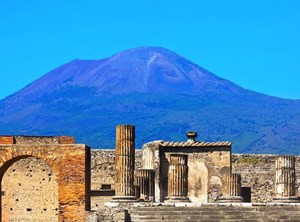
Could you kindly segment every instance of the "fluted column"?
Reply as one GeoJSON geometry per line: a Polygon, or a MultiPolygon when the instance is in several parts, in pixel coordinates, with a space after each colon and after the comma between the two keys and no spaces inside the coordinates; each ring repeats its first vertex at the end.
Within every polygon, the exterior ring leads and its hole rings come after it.
{"type": "Polygon", "coordinates": [[[135,175],[136,185],[139,187],[140,199],[146,201],[153,201],[154,199],[154,170],[146,169],[140,169],[135,171],[135,175]]]}
{"type": "Polygon", "coordinates": [[[276,176],[275,181],[275,192],[276,196],[274,199],[275,202],[297,202],[299,201],[297,195],[296,197],[295,182],[296,177],[295,170],[295,156],[278,156],[275,161],[276,176]]]}
{"type": "Polygon", "coordinates": [[[170,161],[168,175],[168,193],[167,202],[188,202],[189,200],[187,196],[188,188],[188,176],[187,155],[179,154],[171,154],[170,157],[170,161]]]}
{"type": "Polygon", "coordinates": [[[121,201],[135,200],[134,183],[134,175],[135,153],[135,126],[131,125],[118,125],[116,128],[116,138],[115,161],[115,196],[112,200],[121,201]]]}
{"type": "Polygon", "coordinates": [[[233,173],[233,174],[230,173],[225,175],[225,183],[223,186],[223,195],[217,200],[220,202],[240,202],[244,199],[241,196],[241,176],[242,175],[233,173]]]}

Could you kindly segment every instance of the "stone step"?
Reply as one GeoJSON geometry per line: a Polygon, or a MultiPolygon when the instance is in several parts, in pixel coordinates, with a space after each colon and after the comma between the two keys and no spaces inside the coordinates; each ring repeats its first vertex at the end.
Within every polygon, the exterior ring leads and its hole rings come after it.
{"type": "Polygon", "coordinates": [[[213,222],[211,221],[220,222],[228,221],[263,222],[272,222],[276,221],[281,222],[292,222],[300,221],[300,207],[292,206],[284,206],[276,207],[272,206],[242,207],[221,206],[201,207],[161,207],[137,207],[130,211],[131,221],[136,222],[166,222],[170,221],[185,222],[213,222]]]}
{"type": "Polygon", "coordinates": [[[176,219],[177,220],[171,219],[172,220],[165,219],[161,220],[157,219],[151,219],[139,220],[141,219],[135,220],[131,220],[131,222],[298,222],[300,221],[299,218],[295,219],[283,219],[277,220],[261,218],[259,219],[227,219],[221,218],[223,219],[202,219],[188,220],[182,219],[184,220],[176,219]]]}
{"type": "Polygon", "coordinates": [[[255,214],[259,212],[243,211],[239,211],[241,212],[236,211],[232,212],[208,212],[202,211],[194,212],[196,211],[188,212],[176,212],[164,211],[154,212],[156,211],[150,212],[137,211],[133,213],[137,215],[153,215],[151,214],[158,215],[167,215],[165,214],[172,215],[196,215],[194,216],[209,215],[207,216],[212,215],[233,215],[250,214],[255,214]]]}
{"type": "MultiPolygon", "coordinates": [[[[184,211],[199,210],[214,211],[229,210],[234,211],[242,209],[253,210],[257,210],[260,208],[254,207],[234,207],[222,206],[211,207],[202,206],[198,207],[138,207],[134,208],[137,210],[150,211],[165,210],[180,211],[184,211]]],[[[295,209],[294,207],[293,209],[295,209]]],[[[300,209],[299,207],[298,209],[300,209]]]]}
{"type": "Polygon", "coordinates": [[[271,207],[208,207],[187,207],[183,208],[179,207],[141,207],[135,208],[136,210],[143,211],[169,211],[167,210],[184,212],[187,211],[200,211],[198,210],[205,211],[210,211],[214,212],[223,211],[242,211],[240,210],[247,211],[276,211],[274,212],[281,211],[300,211],[300,207],[287,207],[289,208],[283,207],[275,207],[269,206],[271,207]]]}
{"type": "MultiPolygon", "coordinates": [[[[226,219],[222,218],[220,219],[188,219],[190,220],[182,219],[175,219],[177,220],[171,219],[148,219],[142,220],[144,219],[130,220],[133,222],[272,222],[270,221],[274,222],[274,220],[267,221],[263,219],[226,219]]],[[[280,222],[290,222],[292,221],[288,221],[285,220],[283,221],[280,222]]],[[[295,222],[295,220],[291,220],[294,222],[295,222]]]]}
{"type": "MultiPolygon", "coordinates": [[[[241,212],[227,213],[222,213],[214,214],[202,212],[197,213],[193,213],[187,214],[189,213],[181,214],[173,214],[168,212],[162,213],[157,214],[153,212],[154,213],[143,214],[145,213],[131,213],[136,216],[141,216],[148,215],[160,217],[165,216],[169,216],[176,217],[181,216],[181,217],[185,216],[198,217],[207,217],[205,218],[212,217],[220,217],[218,216],[226,217],[224,216],[233,217],[241,217],[247,215],[255,216],[256,215],[260,216],[262,214],[250,213],[241,212]]],[[[298,216],[297,214],[293,214],[293,216],[298,216]]],[[[278,215],[271,215],[275,217],[278,215]]],[[[281,217],[281,214],[280,215],[281,217]]]]}
{"type": "Polygon", "coordinates": [[[141,217],[131,217],[132,221],[143,220],[157,219],[158,220],[179,220],[187,221],[194,220],[200,220],[204,221],[209,220],[238,220],[238,219],[242,221],[245,220],[260,220],[261,218],[261,216],[254,216],[256,217],[250,216],[241,216],[237,217],[231,216],[233,217],[227,216],[221,216],[199,217],[192,216],[180,217],[176,217],[166,216],[164,217],[141,217]]]}
{"type": "MultiPolygon", "coordinates": [[[[135,212],[150,213],[154,212],[157,213],[169,212],[177,214],[184,213],[195,213],[204,212],[209,214],[218,213],[233,213],[242,212],[257,213],[261,213],[270,212],[270,211],[259,211],[251,209],[247,209],[233,210],[224,210],[212,211],[208,211],[201,209],[192,210],[188,211],[182,211],[174,209],[175,210],[165,210],[162,209],[158,210],[153,210],[149,211],[143,210],[134,210],[135,212]]],[[[287,213],[294,212],[300,212],[300,210],[298,211],[294,210],[296,211],[283,211],[284,212],[289,212],[287,213]]],[[[279,211],[273,210],[275,211],[271,211],[271,212],[278,212],[282,213],[282,211],[279,211]]]]}

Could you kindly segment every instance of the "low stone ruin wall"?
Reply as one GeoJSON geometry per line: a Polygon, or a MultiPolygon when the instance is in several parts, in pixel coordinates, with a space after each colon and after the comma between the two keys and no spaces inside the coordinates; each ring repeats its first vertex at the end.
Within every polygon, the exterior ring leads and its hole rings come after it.
{"type": "MultiPolygon", "coordinates": [[[[248,154],[232,154],[232,173],[240,173],[242,178],[242,191],[247,192],[247,190],[251,190],[251,202],[271,202],[273,197],[275,196],[275,159],[277,155],[270,155],[248,154]]],[[[300,186],[300,156],[296,156],[296,192],[300,186]]]]}
{"type": "MultiPolygon", "coordinates": [[[[243,193],[246,197],[247,202],[250,198],[252,202],[271,202],[275,194],[274,190],[275,188],[275,159],[276,155],[265,155],[233,154],[232,157],[232,173],[240,173],[242,177],[242,189],[243,193]],[[251,197],[247,196],[249,191],[251,191],[251,197]]],[[[92,209],[104,206],[104,202],[110,200],[114,193],[114,176],[115,172],[114,159],[114,150],[92,150],[91,155],[91,188],[93,189],[91,200],[92,209]]],[[[300,156],[296,156],[296,189],[300,188],[300,156]]],[[[141,168],[141,157],[142,153],[141,150],[136,150],[135,163],[137,169],[141,168]]]]}
{"type": "MultiPolygon", "coordinates": [[[[115,187],[114,188],[115,166],[115,151],[107,149],[108,150],[92,150],[91,155],[91,188],[92,192],[91,193],[91,209],[99,208],[100,207],[104,207],[104,203],[110,201],[114,195],[114,191],[115,187]]],[[[141,157],[142,153],[141,150],[137,150],[135,157],[135,169],[141,168],[141,157]]]]}

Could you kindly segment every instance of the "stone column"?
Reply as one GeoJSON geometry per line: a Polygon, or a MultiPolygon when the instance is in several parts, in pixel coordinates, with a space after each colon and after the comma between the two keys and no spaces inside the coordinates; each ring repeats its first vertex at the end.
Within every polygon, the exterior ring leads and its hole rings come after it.
{"type": "Polygon", "coordinates": [[[278,156],[275,161],[276,176],[275,183],[275,191],[276,197],[272,199],[276,202],[298,202],[299,200],[297,196],[296,197],[295,185],[295,181],[296,177],[295,172],[295,156],[278,156]]]}
{"type": "Polygon", "coordinates": [[[168,173],[168,196],[166,201],[169,202],[189,202],[189,200],[187,196],[188,190],[188,176],[187,155],[179,154],[171,154],[170,157],[170,161],[168,173]]]}
{"type": "Polygon", "coordinates": [[[218,202],[242,202],[243,200],[243,198],[241,196],[241,176],[242,175],[233,173],[233,174],[230,173],[225,175],[225,183],[223,186],[223,196],[221,196],[218,200],[218,202]]]}
{"type": "Polygon", "coordinates": [[[133,183],[134,185],[134,177],[135,155],[135,126],[131,125],[118,125],[116,128],[116,138],[115,161],[115,197],[113,197],[113,201],[129,201],[136,200],[135,195],[134,188],[133,183]]]}
{"type": "Polygon", "coordinates": [[[146,201],[153,201],[154,199],[154,170],[146,169],[138,169],[140,170],[136,170],[135,173],[136,184],[139,188],[140,194],[140,199],[146,201]]]}

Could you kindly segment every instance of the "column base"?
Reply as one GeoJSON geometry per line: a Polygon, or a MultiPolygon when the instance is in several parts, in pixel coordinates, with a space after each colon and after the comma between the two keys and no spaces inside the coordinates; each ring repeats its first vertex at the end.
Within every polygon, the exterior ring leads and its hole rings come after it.
{"type": "Polygon", "coordinates": [[[218,198],[218,202],[221,203],[239,203],[243,201],[243,198],[240,196],[226,196],[218,198]]]}
{"type": "Polygon", "coordinates": [[[140,200],[138,199],[134,196],[114,196],[111,201],[112,202],[137,202],[140,200]]]}
{"type": "Polygon", "coordinates": [[[166,197],[166,200],[163,202],[167,203],[171,203],[186,202],[190,202],[189,198],[188,197],[180,196],[172,196],[170,197],[166,197]]]}
{"type": "Polygon", "coordinates": [[[275,197],[273,198],[273,202],[278,203],[297,203],[299,202],[299,198],[296,196],[291,196],[289,197],[275,197]]]}

